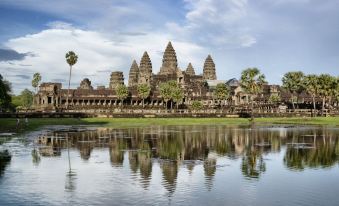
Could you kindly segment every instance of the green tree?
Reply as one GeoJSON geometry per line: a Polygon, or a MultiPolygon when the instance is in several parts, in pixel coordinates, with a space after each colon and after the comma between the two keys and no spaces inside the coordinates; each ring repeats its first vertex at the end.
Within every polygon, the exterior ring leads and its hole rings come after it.
{"type": "Polygon", "coordinates": [[[265,79],[265,75],[260,73],[260,70],[256,68],[248,68],[242,72],[240,82],[241,87],[249,94],[251,95],[250,102],[251,100],[251,118],[253,121],[253,97],[254,95],[258,95],[262,90],[263,85],[266,83],[265,79]]]}
{"type": "Polygon", "coordinates": [[[280,102],[281,100],[281,98],[279,94],[274,94],[270,95],[270,96],[268,101],[273,104],[276,104],[280,102]]]}
{"type": "Polygon", "coordinates": [[[219,83],[219,85],[218,83],[214,92],[214,94],[218,100],[226,100],[228,98],[230,90],[229,91],[229,87],[228,87],[223,83],[219,83]]]}
{"type": "Polygon", "coordinates": [[[27,89],[25,89],[20,93],[20,97],[22,105],[21,106],[25,107],[23,108],[28,108],[32,106],[33,100],[32,102],[33,98],[34,93],[33,92],[27,89]]]}
{"type": "Polygon", "coordinates": [[[167,106],[168,102],[171,98],[171,94],[172,90],[170,85],[167,83],[161,83],[160,86],[160,94],[164,100],[165,102],[166,108],[167,110],[167,106]]]}
{"type": "Polygon", "coordinates": [[[37,93],[37,89],[41,80],[41,76],[40,73],[35,73],[33,76],[32,82],[32,86],[35,90],[35,93],[37,93]]]}
{"type": "Polygon", "coordinates": [[[116,88],[116,94],[118,98],[118,99],[122,101],[122,105],[123,107],[124,100],[128,97],[129,93],[128,89],[125,85],[121,84],[122,85],[118,85],[116,88]]]}
{"type": "Polygon", "coordinates": [[[170,96],[171,104],[171,111],[173,108],[173,102],[175,101],[174,98],[175,93],[179,94],[178,87],[179,89],[179,86],[175,80],[171,80],[166,83],[169,85],[171,97],[170,96]]]}
{"type": "Polygon", "coordinates": [[[27,109],[31,107],[33,103],[33,100],[34,92],[27,89],[24,89],[20,94],[15,96],[14,94],[12,97],[12,102],[11,102],[13,106],[17,109],[27,109]]]}
{"type": "Polygon", "coordinates": [[[335,102],[336,100],[338,105],[339,103],[339,75],[336,79],[335,83],[333,97],[334,95],[335,102]]]}
{"type": "Polygon", "coordinates": [[[194,102],[193,100],[191,107],[193,111],[201,110],[203,107],[203,105],[201,101],[199,101],[195,100],[194,102]]]}
{"type": "Polygon", "coordinates": [[[318,76],[313,74],[305,76],[304,80],[304,87],[307,88],[306,91],[312,98],[314,112],[316,109],[315,98],[316,98],[318,94],[319,88],[318,76]]]}
{"type": "Polygon", "coordinates": [[[145,84],[142,84],[138,85],[138,89],[137,87],[139,97],[142,99],[142,105],[144,109],[144,101],[150,94],[151,89],[149,85],[145,84]]]}
{"type": "Polygon", "coordinates": [[[178,86],[174,88],[172,88],[172,95],[171,95],[173,100],[176,104],[177,109],[179,108],[179,104],[181,104],[183,100],[184,96],[183,90],[178,86]]]}
{"type": "Polygon", "coordinates": [[[11,98],[10,91],[11,93],[11,85],[8,81],[4,80],[1,74],[0,75],[0,112],[2,112],[10,108],[11,98]]]}
{"type": "Polygon", "coordinates": [[[325,104],[327,99],[330,98],[333,93],[334,87],[336,80],[334,77],[328,74],[322,74],[318,76],[319,91],[319,95],[322,99],[322,115],[323,113],[325,108],[325,104]]]}
{"type": "Polygon", "coordinates": [[[69,102],[68,104],[69,94],[70,86],[72,70],[72,66],[76,64],[78,59],[78,56],[72,51],[68,51],[70,52],[66,53],[65,58],[66,58],[66,62],[69,64],[70,68],[69,78],[68,87],[67,95],[66,100],[66,109],[68,109],[69,102]]]}
{"type": "Polygon", "coordinates": [[[304,89],[303,82],[304,75],[303,72],[299,71],[295,71],[297,72],[289,72],[284,75],[282,79],[283,87],[285,89],[291,93],[291,98],[293,109],[295,109],[294,98],[297,94],[300,94],[303,90],[304,89]]]}

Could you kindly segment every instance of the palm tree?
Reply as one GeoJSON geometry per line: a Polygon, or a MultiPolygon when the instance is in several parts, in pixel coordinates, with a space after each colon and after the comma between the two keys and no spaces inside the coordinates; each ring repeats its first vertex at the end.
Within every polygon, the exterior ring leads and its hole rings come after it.
{"type": "Polygon", "coordinates": [[[313,74],[312,74],[310,75],[305,76],[304,81],[304,85],[306,89],[307,87],[306,91],[308,94],[312,96],[313,108],[314,112],[316,109],[315,99],[318,94],[319,87],[318,76],[313,74]]]}
{"type": "Polygon", "coordinates": [[[226,100],[228,97],[230,92],[229,87],[228,87],[223,83],[219,83],[219,85],[218,83],[214,92],[214,94],[217,98],[219,100],[226,100]]]}
{"type": "Polygon", "coordinates": [[[142,99],[142,105],[144,109],[144,101],[150,94],[151,89],[149,85],[145,84],[142,84],[138,85],[138,89],[137,87],[139,97],[142,99]]]}
{"type": "Polygon", "coordinates": [[[332,76],[328,74],[321,74],[318,78],[319,90],[319,94],[322,99],[322,110],[321,114],[323,115],[323,114],[325,107],[326,99],[330,97],[333,92],[334,87],[335,83],[335,78],[332,76]]]}
{"type": "Polygon", "coordinates": [[[256,68],[248,68],[242,72],[240,82],[241,87],[249,94],[251,95],[250,102],[251,100],[251,118],[253,121],[253,97],[254,95],[258,95],[262,90],[263,85],[268,82],[265,81],[265,75],[260,73],[260,70],[256,68]]]}
{"type": "Polygon", "coordinates": [[[122,101],[122,105],[123,107],[124,99],[126,99],[128,97],[129,93],[128,88],[123,84],[119,85],[116,88],[116,92],[118,99],[119,99],[122,101]]]}
{"type": "Polygon", "coordinates": [[[68,107],[69,101],[68,103],[69,96],[70,84],[71,80],[72,66],[76,64],[78,59],[78,56],[72,51],[68,51],[70,52],[66,53],[66,62],[69,64],[70,68],[69,79],[67,95],[66,100],[66,109],[68,109],[68,107]]]}
{"type": "Polygon", "coordinates": [[[294,98],[296,94],[300,94],[302,91],[304,87],[303,86],[303,80],[304,76],[303,72],[299,71],[295,71],[297,72],[289,72],[284,75],[282,79],[283,87],[291,93],[291,98],[293,109],[295,109],[294,98]]]}

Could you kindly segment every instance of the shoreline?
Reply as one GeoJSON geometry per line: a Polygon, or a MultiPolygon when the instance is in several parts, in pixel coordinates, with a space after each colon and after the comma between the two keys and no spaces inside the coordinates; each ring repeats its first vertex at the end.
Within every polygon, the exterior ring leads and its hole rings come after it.
{"type": "MultiPolygon", "coordinates": [[[[3,133],[10,132],[19,133],[23,133],[36,130],[43,126],[54,125],[97,125],[109,127],[140,127],[154,125],[172,126],[179,125],[185,126],[194,125],[226,125],[230,124],[237,125],[250,125],[251,123],[248,118],[80,118],[30,118],[27,125],[23,119],[20,120],[20,125],[18,131],[16,128],[16,118],[0,118],[0,132],[3,133]]],[[[291,117],[289,118],[285,117],[283,118],[256,118],[253,123],[258,124],[273,124],[277,125],[281,124],[304,125],[320,125],[339,126],[339,117],[291,117]]]]}

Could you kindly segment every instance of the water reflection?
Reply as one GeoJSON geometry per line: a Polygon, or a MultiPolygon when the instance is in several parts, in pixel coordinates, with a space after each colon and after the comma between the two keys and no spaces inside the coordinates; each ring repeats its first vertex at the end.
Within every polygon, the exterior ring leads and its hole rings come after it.
{"type": "Polygon", "coordinates": [[[32,161],[35,166],[38,166],[39,165],[41,160],[39,152],[36,148],[34,148],[31,153],[32,157],[32,161]]]}
{"type": "Polygon", "coordinates": [[[68,171],[66,174],[65,189],[68,192],[72,192],[76,190],[76,173],[73,171],[68,171]]]}
{"type": "Polygon", "coordinates": [[[2,177],[6,168],[9,164],[10,162],[12,157],[11,156],[11,155],[8,150],[2,150],[4,151],[0,151],[0,178],[2,177]]]}
{"type": "MultiPolygon", "coordinates": [[[[186,167],[191,175],[197,165],[202,165],[205,178],[205,185],[208,190],[213,189],[214,178],[218,170],[218,158],[225,157],[232,161],[240,161],[240,171],[245,179],[259,179],[267,170],[265,155],[284,152],[283,162],[287,169],[298,171],[308,168],[319,168],[330,167],[339,163],[339,155],[338,130],[331,130],[324,128],[306,127],[292,128],[261,126],[254,127],[238,126],[167,126],[153,126],[145,128],[113,129],[103,128],[87,131],[55,131],[39,137],[37,141],[40,145],[38,152],[32,152],[33,161],[39,162],[38,153],[43,157],[60,156],[62,150],[67,148],[66,136],[72,147],[79,151],[82,160],[89,161],[94,148],[107,148],[110,161],[113,167],[122,167],[127,163],[132,174],[140,175],[140,182],[143,188],[148,189],[151,181],[154,162],[159,162],[162,175],[162,184],[170,196],[176,191],[178,174],[180,166],[186,167]]],[[[71,183],[74,179],[70,179],[67,188],[73,188],[71,183]]]]}

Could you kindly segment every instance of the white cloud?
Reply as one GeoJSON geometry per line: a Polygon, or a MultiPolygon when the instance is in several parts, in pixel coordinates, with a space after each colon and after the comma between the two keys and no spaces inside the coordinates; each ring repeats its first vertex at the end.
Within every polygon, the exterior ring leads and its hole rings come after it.
{"type": "Polygon", "coordinates": [[[245,22],[245,21],[248,16],[248,5],[247,0],[184,0],[188,10],[185,17],[186,19],[185,23],[181,24],[170,22],[166,24],[168,30],[175,34],[177,38],[184,39],[195,39],[196,42],[216,48],[232,48],[249,47],[257,42],[255,37],[251,34],[250,29],[245,22]]]}
{"type": "MultiPolygon", "coordinates": [[[[30,87],[30,80],[21,80],[13,77],[18,73],[31,75],[36,72],[40,72],[45,82],[57,79],[68,79],[68,74],[69,68],[65,60],[65,52],[72,50],[79,55],[78,63],[74,66],[72,81],[75,88],[84,77],[89,77],[92,81],[92,85],[108,85],[110,71],[118,70],[123,72],[127,81],[131,62],[135,58],[139,63],[142,53],[147,50],[151,58],[153,65],[153,72],[158,73],[162,58],[162,53],[171,37],[166,35],[155,33],[136,35],[115,34],[113,39],[107,38],[104,34],[94,31],[84,30],[76,28],[69,24],[64,22],[54,22],[49,24],[51,28],[42,31],[38,33],[12,39],[5,43],[6,47],[10,48],[18,52],[23,53],[31,52],[35,55],[27,56],[23,61],[0,62],[0,69],[4,76],[14,83],[16,92],[25,87],[30,87]],[[29,67],[20,67],[20,65],[32,65],[29,67]],[[19,87],[15,85],[21,84],[19,87]]],[[[177,53],[180,67],[185,69],[189,61],[201,67],[203,63],[205,55],[204,48],[192,43],[180,41],[172,41],[177,53]]]]}

